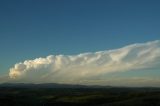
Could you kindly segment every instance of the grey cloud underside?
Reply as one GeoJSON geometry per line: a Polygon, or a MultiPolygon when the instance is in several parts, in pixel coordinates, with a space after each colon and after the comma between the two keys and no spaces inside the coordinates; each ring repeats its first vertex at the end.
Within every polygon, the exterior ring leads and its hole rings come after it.
{"type": "Polygon", "coordinates": [[[76,55],[52,55],[48,56],[45,58],[37,58],[33,60],[26,60],[26,61],[15,64],[10,70],[9,74],[10,78],[18,80],[21,80],[31,82],[62,82],[67,83],[86,80],[89,78],[91,80],[102,75],[115,72],[123,72],[133,70],[150,69],[155,68],[153,69],[159,68],[160,64],[160,40],[155,40],[157,41],[153,41],[145,43],[134,44],[126,46],[125,47],[113,50],[101,51],[93,53],[84,53],[76,55]]]}

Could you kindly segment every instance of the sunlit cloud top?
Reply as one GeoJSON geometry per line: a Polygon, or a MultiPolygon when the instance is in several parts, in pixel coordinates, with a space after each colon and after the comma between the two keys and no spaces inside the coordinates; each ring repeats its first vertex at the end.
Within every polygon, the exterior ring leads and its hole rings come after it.
{"type": "MultiPolygon", "coordinates": [[[[155,69],[159,69],[160,63],[160,40],[155,40],[157,41],[152,41],[150,42],[133,44],[117,49],[112,50],[100,51],[94,53],[90,52],[86,53],[82,53],[77,55],[50,55],[44,58],[40,57],[32,60],[25,60],[24,62],[16,63],[10,70],[9,75],[11,79],[15,80],[19,80],[28,82],[41,83],[50,83],[52,82],[57,83],[61,82],[66,83],[76,83],[80,82],[83,84],[88,79],[93,82],[95,81],[96,83],[96,78],[106,75],[110,73],[122,72],[131,71],[138,71],[150,69],[150,70],[155,69]]],[[[98,83],[101,84],[101,82],[98,83]]]]}

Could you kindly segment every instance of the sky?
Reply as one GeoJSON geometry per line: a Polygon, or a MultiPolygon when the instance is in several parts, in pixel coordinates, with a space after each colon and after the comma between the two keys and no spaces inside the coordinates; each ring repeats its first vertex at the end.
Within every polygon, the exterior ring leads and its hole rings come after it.
{"type": "MultiPolygon", "coordinates": [[[[160,74],[157,60],[158,60],[159,55],[154,52],[159,50],[160,30],[159,31],[160,25],[160,1],[158,0],[1,0],[0,3],[0,75],[2,80],[6,81],[6,76],[10,76],[15,69],[22,70],[29,64],[29,60],[33,61],[37,58],[43,58],[45,64],[51,64],[53,70],[55,68],[53,63],[56,59],[51,58],[51,63],[45,60],[49,57],[56,56],[62,61],[58,62],[64,66],[62,60],[68,56],[78,58],[78,55],[83,54],[90,53],[89,57],[87,56],[90,60],[90,55],[95,55],[91,58],[97,57],[96,52],[105,52],[106,56],[112,54],[108,51],[115,51],[116,54],[120,48],[124,48],[131,45],[136,48],[135,44],[139,45],[143,44],[147,46],[149,41],[151,45],[157,45],[154,47],[148,46],[141,50],[134,49],[130,52],[123,51],[122,56],[120,54],[120,57],[126,58],[126,54],[133,53],[141,54],[144,50],[148,50],[147,55],[149,58],[153,53],[157,59],[152,59],[156,65],[150,65],[152,67],[133,69],[137,71],[131,71],[132,69],[125,69],[128,71],[122,72],[116,71],[119,69],[113,69],[114,73],[110,72],[108,73],[108,68],[101,71],[107,71],[104,75],[91,75],[89,70],[93,69],[93,64],[90,63],[92,67],[88,68],[88,65],[82,67],[89,73],[89,79],[78,77],[79,78],[78,82],[69,81],[65,83],[81,83],[79,82],[90,84],[106,84],[115,85],[119,84],[126,85],[133,82],[135,85],[159,86],[160,79],[159,78],[160,74]],[[25,67],[19,68],[25,64],[25,67]],[[149,85],[145,83],[150,81],[149,85]],[[16,64],[18,64],[16,68],[16,64]],[[147,70],[149,71],[142,71],[147,70]]],[[[57,80],[62,78],[65,70],[59,66],[59,70],[63,70],[61,73],[50,79],[51,78],[44,80],[47,82],[53,81],[62,82],[64,81],[57,80]]],[[[23,82],[28,81],[29,75],[28,73],[24,78],[19,78],[23,82]]],[[[112,61],[108,60],[109,62],[122,60],[116,56],[116,60],[113,55],[112,61]]],[[[87,64],[87,60],[83,60],[76,59],[81,63],[87,64]]],[[[134,59],[130,59],[126,62],[133,64],[134,59]]],[[[74,60],[68,59],[67,62],[74,64],[74,60]]],[[[30,70],[42,70],[36,67],[29,69],[30,70]]],[[[147,60],[142,64],[145,65],[151,62],[147,60]]],[[[75,75],[69,77],[74,80],[75,75]]],[[[101,61],[106,59],[102,56],[101,61]]],[[[50,69],[45,68],[46,72],[50,69]]],[[[35,81],[40,80],[41,79],[34,79],[35,81]]],[[[76,67],[81,68],[80,66],[76,65],[76,67]]],[[[101,67],[97,66],[97,68],[105,68],[101,67]]],[[[98,69],[93,71],[94,72],[98,71],[98,69]]],[[[82,55],[82,58],[86,57],[82,55]]],[[[94,60],[95,63],[98,60],[94,60]]],[[[108,65],[108,62],[104,63],[108,65]]],[[[39,76],[40,74],[35,73],[39,76]]]]}

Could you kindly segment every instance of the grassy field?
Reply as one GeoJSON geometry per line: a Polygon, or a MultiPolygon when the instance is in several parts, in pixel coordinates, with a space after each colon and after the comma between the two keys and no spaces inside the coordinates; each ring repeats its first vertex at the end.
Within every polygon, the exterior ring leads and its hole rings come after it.
{"type": "Polygon", "coordinates": [[[112,87],[108,88],[38,88],[28,88],[8,87],[0,87],[0,106],[61,106],[65,105],[76,106],[104,106],[160,106],[160,88],[116,88],[112,87]]]}

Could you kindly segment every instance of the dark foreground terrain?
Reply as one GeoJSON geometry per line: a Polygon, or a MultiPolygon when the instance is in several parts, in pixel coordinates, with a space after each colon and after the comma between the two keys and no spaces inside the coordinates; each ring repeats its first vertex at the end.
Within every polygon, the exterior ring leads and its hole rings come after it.
{"type": "Polygon", "coordinates": [[[5,85],[0,85],[0,106],[61,106],[65,105],[72,106],[120,106],[160,106],[160,88],[135,88],[115,87],[97,87],[93,86],[93,87],[80,86],[76,86],[70,85],[72,86],[58,85],[24,85],[14,85],[3,84],[5,85]]]}

